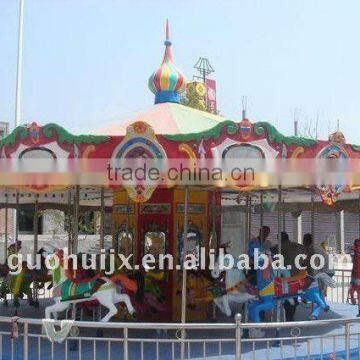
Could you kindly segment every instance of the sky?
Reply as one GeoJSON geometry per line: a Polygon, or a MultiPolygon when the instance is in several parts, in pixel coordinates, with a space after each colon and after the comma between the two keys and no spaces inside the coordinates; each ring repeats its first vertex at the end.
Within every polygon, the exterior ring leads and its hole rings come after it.
{"type": "MultiPolygon", "coordinates": [[[[242,96],[247,96],[247,115],[251,121],[269,121],[285,134],[292,135],[294,114],[296,108],[301,132],[315,134],[315,127],[320,138],[327,138],[329,132],[336,130],[338,120],[348,142],[360,144],[358,126],[360,119],[360,48],[359,44],[360,26],[360,2],[347,0],[262,0],[213,1],[173,0],[25,0],[23,79],[21,120],[25,123],[35,121],[41,124],[55,122],[76,133],[86,133],[110,123],[123,122],[134,113],[152,107],[154,97],[147,87],[148,77],[159,67],[163,54],[164,28],[165,18],[169,19],[174,59],[178,67],[191,79],[195,71],[193,67],[199,56],[207,57],[216,71],[213,76],[217,81],[218,106],[222,115],[233,120],[240,120],[242,96]]],[[[18,0],[0,0],[0,121],[14,122],[18,17],[18,0]]]]}

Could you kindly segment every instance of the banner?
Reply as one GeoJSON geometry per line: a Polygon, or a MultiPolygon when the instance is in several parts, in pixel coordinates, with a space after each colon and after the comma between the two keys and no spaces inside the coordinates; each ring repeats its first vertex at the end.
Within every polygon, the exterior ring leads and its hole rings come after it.
{"type": "Polygon", "coordinates": [[[212,79],[207,79],[205,80],[206,94],[206,103],[208,107],[212,112],[216,113],[217,109],[216,98],[216,81],[212,79]]]}

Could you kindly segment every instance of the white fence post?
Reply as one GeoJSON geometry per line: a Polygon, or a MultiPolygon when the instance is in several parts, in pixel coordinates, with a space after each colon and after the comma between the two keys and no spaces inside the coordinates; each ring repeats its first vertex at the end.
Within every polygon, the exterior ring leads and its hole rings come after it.
{"type": "Polygon", "coordinates": [[[26,322],[24,323],[23,336],[23,356],[24,360],[28,360],[29,349],[28,348],[28,323],[26,322]]]}
{"type": "Polygon", "coordinates": [[[342,279],[341,277],[342,285],[342,303],[345,303],[345,273],[343,269],[342,271],[342,279]]]}
{"type": "Polygon", "coordinates": [[[350,360],[350,323],[348,322],[346,322],[345,327],[345,344],[346,360],[350,360]]]}
{"type": "MultiPolygon", "coordinates": [[[[150,340],[155,344],[157,348],[156,353],[159,358],[159,345],[172,343],[172,359],[175,355],[175,344],[180,345],[182,342],[187,345],[188,352],[186,357],[184,351],[184,358],[190,357],[190,348],[186,339],[180,338],[179,329],[184,330],[217,331],[219,335],[215,341],[219,343],[219,356],[222,354],[221,347],[223,343],[231,343],[233,354],[235,360],[242,360],[242,331],[245,329],[258,329],[259,325],[255,324],[243,323],[242,314],[239,313],[234,316],[234,322],[226,324],[221,323],[215,324],[198,323],[194,324],[162,323],[144,323],[140,324],[130,323],[110,323],[84,322],[80,321],[75,323],[76,326],[86,329],[99,329],[99,328],[123,331],[123,337],[105,340],[108,342],[108,356],[110,356],[111,345],[112,341],[119,345],[123,344],[123,360],[130,360],[129,347],[134,344],[131,342],[141,343],[142,349],[142,353],[144,352],[143,345],[150,340]],[[176,331],[176,339],[167,338],[162,340],[159,337],[131,338],[129,334],[129,330],[143,329],[152,330],[162,329],[176,331]],[[222,330],[228,331],[232,331],[231,338],[224,338],[221,334],[222,330]]],[[[20,350],[20,357],[25,360],[29,360],[31,356],[31,351],[36,348],[36,342],[32,344],[33,339],[38,341],[38,348],[41,344],[40,339],[44,336],[36,331],[28,332],[35,326],[42,325],[42,319],[19,319],[20,333],[18,340],[12,339],[11,335],[17,338],[18,331],[9,333],[0,333],[0,360],[3,355],[13,357],[18,353],[16,350],[20,350]],[[4,343],[4,334],[10,342],[11,348],[1,348],[4,343]],[[10,354],[3,354],[6,350],[10,354]]],[[[323,320],[274,323],[267,323],[265,328],[274,330],[278,328],[285,329],[290,329],[294,327],[298,327],[305,330],[310,329],[315,329],[321,326],[326,330],[329,326],[341,326],[341,333],[334,336],[344,336],[345,359],[350,360],[352,347],[352,341],[357,339],[356,327],[351,324],[360,324],[360,318],[354,317],[343,319],[333,319],[323,320]]],[[[68,341],[71,342],[79,342],[79,349],[70,347],[70,351],[77,351],[81,355],[82,344],[89,340],[89,338],[80,336],[73,334],[68,341]]],[[[213,337],[203,337],[202,335],[191,339],[191,341],[203,344],[203,357],[207,357],[206,348],[206,344],[214,341],[213,337]]],[[[42,357],[50,358],[54,358],[55,354],[55,347],[52,343],[51,348],[42,351],[42,357]]],[[[0,317],[0,325],[7,324],[11,325],[15,324],[14,319],[9,317],[0,317]]],[[[280,338],[276,339],[280,342],[280,355],[284,357],[282,341],[289,341],[288,337],[280,338]]],[[[321,342],[324,338],[324,335],[320,334],[312,337],[313,339],[317,339],[321,342]]],[[[274,338],[263,338],[261,341],[267,342],[269,347],[274,338]]],[[[321,348],[319,356],[324,355],[329,350],[321,348]]],[[[254,345],[253,352],[254,358],[258,357],[257,350],[254,345]]],[[[65,354],[65,358],[67,354],[67,344],[65,344],[65,354]]],[[[97,340],[91,339],[96,347],[97,340]]],[[[56,322],[56,326],[62,323],[56,322]]],[[[307,353],[309,357],[310,347],[307,353]]],[[[84,351],[88,349],[84,346],[84,351]]],[[[255,340],[251,343],[256,344],[255,340]]],[[[103,340],[99,339],[99,343],[103,340]]]]}
{"type": "Polygon", "coordinates": [[[235,329],[236,335],[235,333],[236,338],[235,341],[235,359],[237,360],[241,360],[241,319],[241,315],[242,314],[238,313],[235,315],[236,331],[235,329]]]}
{"type": "Polygon", "coordinates": [[[124,352],[124,360],[128,360],[128,328],[124,328],[123,332],[124,336],[123,350],[124,352]]]}

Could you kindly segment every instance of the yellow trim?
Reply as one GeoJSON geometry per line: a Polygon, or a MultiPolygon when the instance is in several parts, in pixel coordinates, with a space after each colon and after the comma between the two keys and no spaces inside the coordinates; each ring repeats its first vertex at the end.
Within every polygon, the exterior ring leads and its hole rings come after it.
{"type": "Polygon", "coordinates": [[[297,147],[293,152],[291,156],[291,158],[296,158],[305,151],[303,147],[297,147]]]}
{"type": "Polygon", "coordinates": [[[195,153],[191,147],[187,144],[185,143],[181,143],[178,148],[180,150],[178,151],[185,152],[187,154],[190,159],[196,159],[196,157],[195,153]]]}

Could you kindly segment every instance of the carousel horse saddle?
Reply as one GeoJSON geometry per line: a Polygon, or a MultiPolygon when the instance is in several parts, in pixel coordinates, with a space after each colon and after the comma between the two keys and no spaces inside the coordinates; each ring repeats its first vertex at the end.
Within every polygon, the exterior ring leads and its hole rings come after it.
{"type": "Polygon", "coordinates": [[[308,275],[306,271],[296,274],[295,276],[282,278],[280,277],[276,277],[274,283],[275,296],[280,297],[296,295],[301,293],[309,287],[313,281],[308,275]]]}
{"type": "Polygon", "coordinates": [[[98,279],[97,280],[79,283],[76,283],[70,280],[65,280],[61,287],[61,301],[77,300],[89,298],[104,282],[101,279],[102,283],[100,285],[98,279]]]}
{"type": "Polygon", "coordinates": [[[165,275],[164,271],[157,272],[153,271],[149,271],[146,276],[145,278],[145,282],[148,281],[147,277],[151,278],[153,280],[162,281],[164,279],[165,275]]]}

